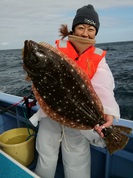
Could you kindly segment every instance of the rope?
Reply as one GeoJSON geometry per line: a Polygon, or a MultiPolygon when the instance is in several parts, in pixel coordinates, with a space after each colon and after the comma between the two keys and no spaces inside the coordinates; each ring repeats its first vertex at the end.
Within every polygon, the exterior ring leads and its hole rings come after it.
{"type": "Polygon", "coordinates": [[[31,134],[29,125],[27,121],[28,121],[27,113],[24,111],[24,107],[23,109],[24,117],[26,121],[26,125],[28,132],[29,135],[26,139],[26,141],[30,139],[32,136],[36,136],[36,134],[35,133],[31,134]]]}
{"type": "Polygon", "coordinates": [[[60,140],[59,138],[59,142],[63,142],[62,141],[64,137],[64,140],[67,151],[71,151],[70,150],[67,143],[65,132],[64,128],[66,127],[61,125],[62,130],[62,134],[60,140]]]}
{"type": "Polygon", "coordinates": [[[28,119],[30,116],[30,111],[32,106],[36,105],[36,101],[37,102],[35,98],[33,101],[29,102],[28,100],[31,96],[31,95],[27,97],[23,97],[23,99],[16,103],[11,105],[10,106],[6,108],[1,111],[0,112],[1,115],[2,113],[6,112],[12,108],[17,106],[19,104],[23,102],[25,102],[21,105],[23,106],[25,104],[27,111],[26,109],[26,113],[25,110],[24,106],[23,109],[24,117],[26,121],[26,125],[29,135],[26,140],[30,140],[28,139],[32,136],[36,136],[36,134],[35,133],[31,134],[30,132],[30,128],[28,123],[28,119]]]}
{"type": "Polygon", "coordinates": [[[6,108],[1,111],[0,112],[1,115],[3,113],[6,112],[13,107],[17,106],[19,104],[24,101],[24,97],[23,99],[16,103],[12,105],[10,105],[10,106],[6,108]]]}
{"type": "Polygon", "coordinates": [[[37,100],[36,102],[35,98],[32,102],[28,102],[28,98],[32,97],[31,96],[30,94],[28,97],[23,97],[23,99],[16,103],[11,105],[10,106],[6,108],[1,111],[0,110],[0,114],[4,114],[2,113],[6,112],[12,108],[23,102],[25,102],[22,104],[26,104],[27,110],[29,107],[29,110],[32,106],[36,105],[37,100]]]}

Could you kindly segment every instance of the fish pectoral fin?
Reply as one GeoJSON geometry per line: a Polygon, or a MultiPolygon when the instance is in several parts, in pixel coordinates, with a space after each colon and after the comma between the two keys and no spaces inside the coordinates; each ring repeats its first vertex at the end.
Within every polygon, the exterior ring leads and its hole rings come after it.
{"type": "Polygon", "coordinates": [[[31,81],[31,78],[27,75],[26,74],[25,80],[27,81],[31,81]]]}
{"type": "Polygon", "coordinates": [[[131,134],[131,133],[133,129],[126,126],[118,125],[113,125],[113,128],[119,130],[119,131],[127,134],[131,134]]]}

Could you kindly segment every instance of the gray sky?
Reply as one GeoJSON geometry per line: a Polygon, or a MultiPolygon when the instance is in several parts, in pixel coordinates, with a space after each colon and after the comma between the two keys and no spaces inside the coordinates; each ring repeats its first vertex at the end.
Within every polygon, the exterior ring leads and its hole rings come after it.
{"type": "Polygon", "coordinates": [[[0,49],[18,49],[22,48],[25,40],[33,40],[37,42],[43,41],[54,45],[54,41],[59,38],[58,30],[61,24],[68,24],[69,29],[71,30],[71,25],[77,9],[85,5],[90,4],[94,5],[95,8],[99,15],[100,19],[100,29],[98,34],[96,38],[97,43],[107,42],[126,41],[133,41],[133,0],[73,0],[0,0],[0,49]]]}

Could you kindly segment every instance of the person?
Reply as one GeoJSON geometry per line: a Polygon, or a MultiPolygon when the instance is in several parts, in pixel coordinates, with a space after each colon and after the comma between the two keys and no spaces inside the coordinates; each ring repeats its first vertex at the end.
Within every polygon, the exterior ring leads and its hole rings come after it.
{"type": "Polygon", "coordinates": [[[29,120],[35,125],[39,124],[39,128],[37,136],[36,144],[36,148],[38,152],[38,158],[37,165],[35,171],[38,175],[44,178],[54,178],[56,169],[59,151],[60,145],[61,145],[62,158],[63,162],[65,178],[90,178],[91,174],[90,168],[91,164],[90,153],[90,143],[96,145],[103,147],[105,146],[103,139],[104,135],[101,129],[111,126],[113,122],[114,118],[120,118],[119,107],[115,99],[113,90],[115,86],[113,76],[111,71],[105,59],[106,52],[100,49],[95,47],[95,38],[98,33],[100,24],[98,15],[93,6],[90,4],[82,7],[78,9],[72,23],[72,30],[68,31],[67,25],[61,25],[60,32],[62,37],[60,40],[56,40],[56,47],[63,52],[70,58],[78,64],[86,73],[91,80],[93,87],[101,101],[104,109],[104,115],[106,120],[105,124],[101,126],[97,125],[93,129],[89,130],[80,130],[72,128],[66,127],[51,119],[43,112],[41,108],[29,120]],[[68,39],[63,39],[68,36],[68,39]]]}

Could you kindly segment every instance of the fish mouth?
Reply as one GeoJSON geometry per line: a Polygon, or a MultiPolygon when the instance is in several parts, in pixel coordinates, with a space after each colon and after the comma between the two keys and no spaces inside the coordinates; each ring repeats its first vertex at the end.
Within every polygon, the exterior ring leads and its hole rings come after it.
{"type": "Polygon", "coordinates": [[[25,64],[28,64],[33,63],[34,60],[32,60],[36,58],[35,57],[33,58],[34,57],[31,58],[32,55],[33,57],[34,53],[35,55],[38,50],[38,43],[35,42],[31,40],[25,40],[24,43],[24,47],[22,52],[23,54],[23,60],[25,64]]]}
{"type": "Polygon", "coordinates": [[[29,40],[25,40],[24,44],[23,53],[23,58],[24,60],[29,52],[30,46],[30,44],[29,46],[30,42],[29,40]]]}
{"type": "Polygon", "coordinates": [[[36,76],[37,74],[31,70],[31,65],[33,62],[34,61],[30,60],[31,53],[36,50],[37,50],[37,43],[31,40],[25,40],[24,43],[24,47],[22,52],[23,54],[23,68],[27,73],[33,75],[31,76],[36,76]]]}
{"type": "Polygon", "coordinates": [[[24,45],[24,59],[27,55],[28,54],[33,50],[34,50],[37,45],[37,43],[31,40],[25,40],[24,45]]]}
{"type": "Polygon", "coordinates": [[[32,48],[36,45],[37,45],[37,43],[31,40],[25,40],[24,44],[25,48],[29,48],[27,49],[32,48]]]}

